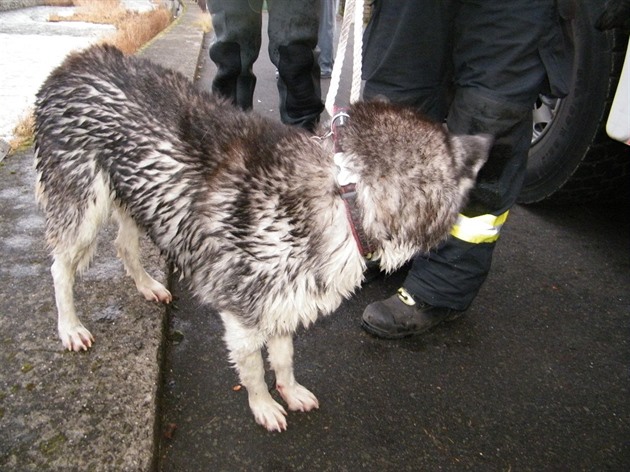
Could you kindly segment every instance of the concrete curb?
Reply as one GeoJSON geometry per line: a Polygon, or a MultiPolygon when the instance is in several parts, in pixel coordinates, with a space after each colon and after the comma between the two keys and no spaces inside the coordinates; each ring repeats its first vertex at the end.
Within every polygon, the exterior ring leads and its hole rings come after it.
{"type": "MultiPolygon", "coordinates": [[[[16,153],[0,163],[0,250],[3,260],[0,270],[0,298],[4,301],[0,316],[0,470],[86,470],[143,471],[155,469],[158,425],[157,411],[161,376],[162,345],[166,319],[164,307],[143,300],[117,260],[111,243],[115,236],[115,228],[109,227],[101,236],[99,249],[91,267],[77,282],[75,289],[76,306],[82,319],[96,337],[94,348],[86,353],[65,353],[56,334],[55,308],[48,252],[44,242],[44,221],[35,204],[33,190],[32,149],[16,153]]],[[[144,56],[192,77],[196,68],[203,32],[195,26],[198,8],[195,2],[187,1],[183,12],[175,24],[140,53],[144,56]],[[175,58],[169,57],[175,44],[179,44],[175,58]]],[[[145,240],[142,247],[147,269],[158,280],[166,280],[164,263],[151,243],[145,240]]]]}
{"type": "Polygon", "coordinates": [[[0,0],[0,11],[6,11],[24,8],[26,8],[44,5],[44,0],[0,0]]]}

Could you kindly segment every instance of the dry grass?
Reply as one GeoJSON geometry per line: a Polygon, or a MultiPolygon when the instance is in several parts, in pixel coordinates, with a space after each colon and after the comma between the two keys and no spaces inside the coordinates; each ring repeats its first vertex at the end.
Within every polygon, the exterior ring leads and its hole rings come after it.
{"type": "Polygon", "coordinates": [[[49,17],[48,21],[52,22],[73,21],[77,21],[93,23],[118,25],[130,13],[122,6],[119,0],[73,0],[73,5],[77,7],[73,15],[67,16],[52,14],[49,17]]]}
{"type": "Polygon", "coordinates": [[[172,19],[171,13],[166,8],[159,8],[141,14],[133,13],[126,16],[123,21],[117,24],[117,32],[112,36],[104,39],[103,42],[114,45],[126,54],[132,54],[166,28],[171,23],[172,19]]]}
{"type": "Polygon", "coordinates": [[[13,137],[9,142],[10,149],[8,154],[11,154],[17,150],[22,148],[31,146],[33,143],[35,123],[34,115],[32,109],[28,109],[20,119],[13,131],[13,137]]]}
{"type": "Polygon", "coordinates": [[[44,5],[51,6],[60,6],[64,7],[69,6],[73,6],[75,5],[74,0],[45,0],[44,5]]]}
{"type": "Polygon", "coordinates": [[[199,20],[195,22],[195,26],[198,26],[204,33],[208,33],[212,31],[213,29],[211,17],[210,13],[206,11],[204,11],[201,15],[199,20]]]}
{"type": "MultiPolygon", "coordinates": [[[[126,10],[119,0],[72,0],[73,5],[77,7],[75,12],[72,16],[50,15],[49,21],[57,22],[62,21],[79,21],[104,24],[111,24],[116,26],[116,33],[104,39],[100,42],[111,44],[119,48],[126,54],[133,54],[141,47],[169,25],[172,20],[171,13],[159,1],[155,2],[158,7],[150,11],[140,13],[126,10]]],[[[69,0],[49,0],[47,1],[63,2],[69,0]]]]}

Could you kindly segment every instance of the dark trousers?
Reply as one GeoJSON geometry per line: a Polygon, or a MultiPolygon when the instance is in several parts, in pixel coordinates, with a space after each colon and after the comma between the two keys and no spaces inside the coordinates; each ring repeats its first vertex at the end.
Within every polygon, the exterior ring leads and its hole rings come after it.
{"type": "MultiPolygon", "coordinates": [[[[563,40],[553,0],[517,0],[509,2],[495,2],[480,0],[409,0],[405,1],[377,0],[364,39],[364,98],[368,99],[381,95],[393,101],[416,106],[432,119],[446,122],[450,131],[456,134],[488,133],[496,137],[488,162],[481,171],[467,206],[461,212],[465,219],[503,216],[515,202],[523,181],[532,128],[531,109],[538,95],[545,87],[560,95],[565,92],[564,73],[559,66],[563,61],[544,45],[563,40]]],[[[497,238],[470,238],[452,235],[443,245],[430,253],[417,256],[403,285],[414,296],[433,305],[462,310],[467,308],[477,294],[489,271],[497,238]]]]}
{"type": "MultiPolygon", "coordinates": [[[[320,6],[319,0],[268,0],[269,23],[268,27],[270,59],[278,70],[279,107],[282,122],[313,129],[323,108],[321,99],[319,66],[314,52],[317,44],[320,6]]],[[[216,37],[210,48],[210,57],[218,67],[212,86],[212,91],[229,99],[236,105],[245,110],[251,109],[256,79],[252,67],[258,56],[261,44],[262,10],[263,0],[207,0],[216,37]]]]}

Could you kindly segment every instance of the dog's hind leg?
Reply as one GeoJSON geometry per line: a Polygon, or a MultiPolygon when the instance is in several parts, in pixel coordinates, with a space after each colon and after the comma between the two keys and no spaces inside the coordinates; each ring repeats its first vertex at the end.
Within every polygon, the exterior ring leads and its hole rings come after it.
{"type": "Polygon", "coordinates": [[[54,261],[51,268],[51,273],[53,278],[56,304],[58,313],[58,333],[64,347],[69,350],[79,351],[89,349],[94,341],[93,336],[83,325],[76,314],[74,304],[73,287],[77,268],[84,260],[91,258],[92,247],[82,248],[74,246],[62,251],[53,251],[54,261]]]}
{"type": "Polygon", "coordinates": [[[139,239],[140,233],[136,224],[126,211],[119,207],[114,210],[115,217],[119,225],[118,235],[115,242],[118,255],[122,261],[127,272],[133,279],[138,290],[147,300],[168,303],[172,302],[172,295],[163,285],[151,277],[145,270],[140,260],[140,254],[139,239]]]}
{"type": "Polygon", "coordinates": [[[306,412],[319,407],[318,401],[314,394],[300,384],[295,380],[293,368],[293,344],[292,337],[288,335],[280,335],[272,338],[268,340],[267,345],[269,362],[276,375],[276,387],[278,391],[287,404],[290,410],[295,411],[302,411],[306,412]]]}
{"type": "Polygon", "coordinates": [[[256,422],[270,431],[284,431],[287,426],[285,409],[272,398],[264,378],[264,365],[261,350],[264,344],[264,340],[256,328],[246,328],[230,313],[222,312],[221,316],[225,326],[225,341],[230,353],[230,359],[238,371],[241,384],[247,389],[249,405],[254,415],[256,422]]]}
{"type": "Polygon", "coordinates": [[[109,215],[110,207],[109,193],[102,181],[97,179],[92,184],[93,194],[88,198],[89,204],[84,207],[69,198],[63,200],[55,198],[56,206],[47,206],[47,236],[52,249],[53,263],[51,269],[54,285],[56,303],[58,314],[58,332],[65,349],[77,351],[89,349],[94,341],[92,334],[83,326],[75,312],[73,289],[76,273],[81,272],[88,267],[95,250],[98,231],[109,215]],[[58,203],[63,201],[63,209],[58,203]]]}

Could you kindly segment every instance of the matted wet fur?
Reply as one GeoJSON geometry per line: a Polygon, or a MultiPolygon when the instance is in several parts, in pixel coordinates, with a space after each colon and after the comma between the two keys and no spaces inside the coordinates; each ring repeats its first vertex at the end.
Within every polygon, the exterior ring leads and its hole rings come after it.
{"type": "MultiPolygon", "coordinates": [[[[340,194],[329,141],[318,141],[305,132],[236,108],[221,100],[196,90],[184,76],[141,59],[125,56],[113,47],[97,46],[71,56],[51,74],[39,92],[36,109],[36,193],[46,218],[46,236],[53,255],[52,271],[58,314],[58,333],[67,350],[88,350],[94,339],[75,314],[73,299],[74,275],[87,267],[94,251],[97,232],[112,212],[119,223],[118,253],[140,292],[148,299],[170,303],[171,293],[146,273],[139,260],[138,233],[143,230],[176,267],[200,301],[213,306],[222,316],[230,359],[248,391],[249,403],[257,422],[269,430],[286,429],[286,410],[272,398],[265,383],[261,349],[266,346],[270,364],[275,372],[277,389],[291,410],[307,411],[318,407],[317,397],[294,380],[292,335],[300,325],[309,326],[319,315],[330,313],[361,284],[365,263],[355,243],[340,194]]],[[[382,103],[357,103],[350,108],[344,140],[346,170],[357,179],[357,198],[364,231],[376,244],[375,254],[384,270],[393,271],[419,251],[427,251],[447,236],[487,154],[490,141],[485,137],[454,137],[411,110],[382,103]]]]}

